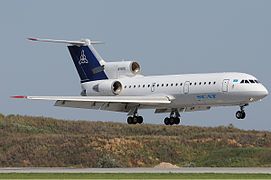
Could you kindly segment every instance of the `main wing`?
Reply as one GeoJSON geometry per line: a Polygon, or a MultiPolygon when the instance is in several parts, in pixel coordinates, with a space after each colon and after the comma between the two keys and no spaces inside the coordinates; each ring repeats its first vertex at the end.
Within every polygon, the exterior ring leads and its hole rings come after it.
{"type": "Polygon", "coordinates": [[[48,100],[55,101],[55,106],[68,107],[78,108],[93,109],[107,110],[110,111],[129,112],[132,108],[139,107],[151,107],[153,108],[166,105],[166,104],[170,104],[175,98],[171,96],[162,95],[160,96],[12,96],[12,98],[19,98],[35,100],[48,100]]]}

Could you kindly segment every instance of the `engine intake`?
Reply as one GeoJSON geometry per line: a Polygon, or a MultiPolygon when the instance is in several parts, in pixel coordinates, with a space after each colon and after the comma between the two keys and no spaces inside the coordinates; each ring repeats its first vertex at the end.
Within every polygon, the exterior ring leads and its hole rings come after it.
{"type": "Polygon", "coordinates": [[[101,82],[98,84],[94,86],[93,85],[93,90],[100,93],[102,95],[119,95],[121,92],[123,88],[123,87],[120,81],[116,80],[110,81],[111,80],[106,80],[102,82],[101,82]]]}
{"type": "Polygon", "coordinates": [[[120,93],[122,90],[122,84],[118,81],[114,81],[116,82],[112,83],[112,87],[111,88],[113,93],[116,95],[120,94],[120,93]]]}
{"type": "Polygon", "coordinates": [[[140,73],[141,69],[141,68],[138,62],[132,61],[120,61],[118,62],[107,62],[104,67],[105,67],[106,74],[110,76],[108,77],[115,78],[120,78],[126,76],[131,77],[136,75],[140,73]]]}
{"type": "Polygon", "coordinates": [[[131,72],[135,73],[133,74],[138,74],[140,71],[140,67],[139,63],[135,62],[132,62],[130,65],[131,72]]]}

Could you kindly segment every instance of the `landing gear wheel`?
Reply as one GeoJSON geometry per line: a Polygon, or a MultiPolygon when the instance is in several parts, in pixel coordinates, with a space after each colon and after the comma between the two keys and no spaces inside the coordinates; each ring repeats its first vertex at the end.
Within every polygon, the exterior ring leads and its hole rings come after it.
{"type": "Polygon", "coordinates": [[[137,119],[137,123],[142,124],[143,122],[143,117],[142,116],[138,116],[137,119]]]}
{"type": "Polygon", "coordinates": [[[174,125],[175,123],[175,118],[174,117],[170,117],[169,119],[169,123],[170,125],[174,125]]]}
{"type": "Polygon", "coordinates": [[[137,116],[133,116],[135,117],[132,117],[132,124],[137,124],[138,122],[137,116]]]}
{"type": "Polygon", "coordinates": [[[242,115],[241,119],[243,119],[247,116],[246,115],[245,111],[241,111],[242,115]]]}
{"type": "Polygon", "coordinates": [[[166,117],[164,120],[164,124],[167,125],[171,124],[170,123],[169,119],[170,121],[170,118],[166,117]]]}
{"type": "Polygon", "coordinates": [[[236,117],[237,119],[241,119],[242,115],[242,112],[241,111],[237,111],[236,113],[236,117]]]}
{"type": "Polygon", "coordinates": [[[127,122],[128,124],[132,124],[133,122],[133,116],[132,118],[131,116],[127,118],[127,122]]]}
{"type": "Polygon", "coordinates": [[[247,116],[246,115],[245,111],[237,111],[236,114],[236,118],[239,119],[243,119],[247,116]]]}
{"type": "Polygon", "coordinates": [[[143,117],[141,116],[129,116],[127,119],[127,123],[130,124],[138,124],[136,123],[141,124],[143,123],[143,117]]]}
{"type": "Polygon", "coordinates": [[[180,122],[180,118],[179,117],[175,117],[174,120],[174,122],[177,126],[180,122]]]}

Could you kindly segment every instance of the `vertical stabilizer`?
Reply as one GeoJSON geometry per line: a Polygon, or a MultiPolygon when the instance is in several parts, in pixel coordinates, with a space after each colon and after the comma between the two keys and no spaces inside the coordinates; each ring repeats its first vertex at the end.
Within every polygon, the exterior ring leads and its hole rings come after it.
{"type": "Polygon", "coordinates": [[[35,41],[44,42],[69,44],[68,48],[78,73],[81,80],[81,83],[86,82],[98,80],[108,79],[107,75],[105,73],[104,69],[104,65],[105,63],[101,57],[91,44],[99,44],[102,42],[96,41],[91,41],[88,39],[83,39],[79,41],[58,40],[52,39],[27,38],[30,39],[28,40],[35,41]]]}
{"type": "Polygon", "coordinates": [[[96,51],[90,49],[94,49],[92,45],[86,46],[79,46],[71,45],[73,46],[68,46],[69,51],[73,60],[75,66],[80,77],[81,81],[81,83],[91,81],[106,79],[108,79],[104,71],[104,67],[102,64],[102,60],[101,58],[96,51]]]}

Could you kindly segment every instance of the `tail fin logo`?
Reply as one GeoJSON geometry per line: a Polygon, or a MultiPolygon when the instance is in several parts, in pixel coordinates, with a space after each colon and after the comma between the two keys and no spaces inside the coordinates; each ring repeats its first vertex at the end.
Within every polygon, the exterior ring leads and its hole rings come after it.
{"type": "Polygon", "coordinates": [[[83,64],[87,64],[88,62],[88,61],[85,54],[84,55],[84,50],[81,51],[80,59],[78,63],[79,63],[79,65],[83,64]]]}

